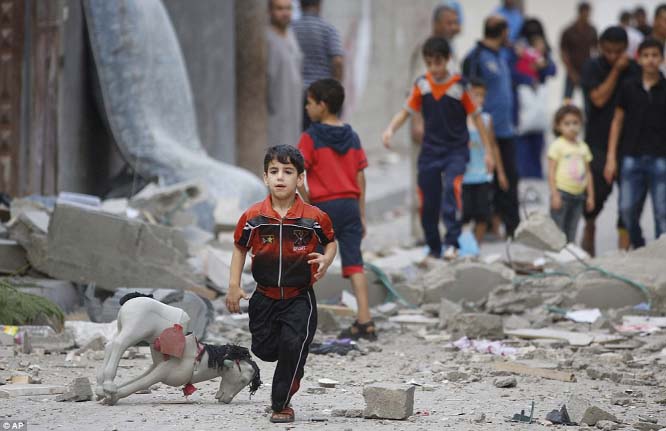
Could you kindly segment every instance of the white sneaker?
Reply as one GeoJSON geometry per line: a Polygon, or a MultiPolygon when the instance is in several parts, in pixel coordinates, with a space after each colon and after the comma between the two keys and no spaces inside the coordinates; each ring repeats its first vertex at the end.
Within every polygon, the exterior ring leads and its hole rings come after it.
{"type": "Polygon", "coordinates": [[[458,249],[454,246],[449,246],[445,251],[442,257],[446,260],[455,260],[458,256],[458,249]]]}

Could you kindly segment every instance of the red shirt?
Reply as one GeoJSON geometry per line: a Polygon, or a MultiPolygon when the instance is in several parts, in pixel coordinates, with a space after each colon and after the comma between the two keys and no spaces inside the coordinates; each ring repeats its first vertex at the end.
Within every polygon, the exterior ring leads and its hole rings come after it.
{"type": "Polygon", "coordinates": [[[308,264],[308,254],[316,252],[319,244],[325,245],[335,240],[331,221],[327,214],[316,207],[307,204],[297,195],[292,206],[283,218],[273,209],[270,194],[266,199],[251,206],[239,219],[234,234],[235,244],[242,249],[252,253],[252,273],[255,280],[267,296],[277,299],[283,299],[293,295],[286,295],[285,290],[294,293],[314,285],[314,275],[317,269],[315,265],[308,264]]]}
{"type": "Polygon", "coordinates": [[[305,168],[307,172],[307,180],[311,202],[317,203],[331,200],[348,198],[359,199],[361,191],[357,181],[357,173],[368,166],[366,155],[361,146],[359,138],[349,125],[341,126],[333,126],[315,123],[302,134],[298,146],[305,159],[305,168]]]}

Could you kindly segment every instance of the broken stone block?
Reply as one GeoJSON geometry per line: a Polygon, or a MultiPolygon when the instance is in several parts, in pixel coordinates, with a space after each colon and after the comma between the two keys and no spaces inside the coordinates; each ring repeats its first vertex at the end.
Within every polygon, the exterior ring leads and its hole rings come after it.
{"type": "Polygon", "coordinates": [[[521,221],[514,234],[514,241],[524,245],[546,251],[559,252],[565,247],[567,243],[565,234],[561,231],[552,219],[547,215],[540,212],[533,212],[525,219],[521,221]]]}
{"type": "Polygon", "coordinates": [[[524,290],[519,290],[519,288],[510,284],[506,284],[495,287],[489,294],[485,306],[486,311],[490,313],[501,314],[517,314],[525,312],[525,310],[535,307],[543,303],[543,295],[538,291],[534,290],[530,291],[524,290]]]}
{"type": "Polygon", "coordinates": [[[17,277],[12,279],[12,284],[23,292],[33,294],[47,298],[57,305],[66,313],[76,310],[80,305],[80,297],[78,288],[72,282],[45,278],[23,277],[17,277]]]}
{"type": "Polygon", "coordinates": [[[56,401],[60,401],[79,402],[92,400],[93,394],[91,385],[89,379],[86,377],[80,377],[75,379],[67,386],[67,390],[62,394],[56,397],[56,401]]]}
{"type": "Polygon", "coordinates": [[[618,422],[617,418],[613,415],[597,406],[592,404],[586,399],[575,396],[571,396],[565,404],[571,421],[580,425],[584,423],[585,424],[593,426],[599,421],[606,420],[618,422]]]}
{"type": "Polygon", "coordinates": [[[23,269],[25,269],[28,264],[25,249],[16,242],[12,240],[0,239],[0,273],[9,274],[15,273],[23,269]]]}
{"type": "MultiPolygon", "coordinates": [[[[208,193],[204,184],[199,181],[187,181],[163,187],[151,183],[130,199],[129,206],[143,213],[147,213],[159,223],[171,226],[187,226],[199,223],[197,212],[193,208],[198,204],[206,201],[208,193]]],[[[213,213],[206,215],[210,220],[202,220],[203,224],[213,226],[213,213]]]]}
{"type": "Polygon", "coordinates": [[[462,313],[463,309],[461,305],[457,303],[451,301],[445,298],[442,298],[440,303],[439,316],[440,321],[439,326],[440,329],[446,329],[448,325],[448,321],[456,318],[456,316],[462,313]]]}
{"type": "Polygon", "coordinates": [[[366,404],[364,415],[367,418],[387,419],[404,420],[413,415],[413,411],[415,387],[411,386],[388,384],[377,384],[364,387],[363,394],[366,404]]]}
{"type": "Polygon", "coordinates": [[[522,317],[515,315],[511,315],[503,320],[503,328],[511,330],[512,329],[529,328],[531,324],[530,321],[522,317]]]}
{"type": "Polygon", "coordinates": [[[30,396],[51,395],[64,393],[66,389],[65,386],[37,384],[12,384],[8,385],[0,386],[0,398],[6,398],[24,396],[30,396]]]}
{"type": "Polygon", "coordinates": [[[466,336],[471,339],[485,338],[492,339],[498,339],[504,337],[502,318],[500,316],[482,313],[463,313],[458,315],[454,318],[448,321],[447,329],[451,334],[453,339],[458,339],[461,337],[466,336]]]}
{"type": "MultiPolygon", "coordinates": [[[[491,265],[474,262],[467,262],[463,261],[454,266],[454,272],[455,278],[453,282],[447,278],[440,282],[439,288],[441,291],[439,298],[444,297],[452,301],[479,302],[485,301],[491,291],[500,285],[510,284],[514,276],[513,271],[501,265],[491,265]]],[[[434,302],[439,303],[439,299],[434,302]]]]}
{"type": "MultiPolygon", "coordinates": [[[[48,227],[50,218],[49,214],[45,211],[33,210],[22,212],[18,212],[7,225],[9,232],[10,238],[19,244],[25,249],[27,258],[33,267],[38,269],[45,266],[46,258],[46,247],[48,227]]],[[[14,205],[11,210],[14,211],[14,205]]]]}
{"type": "Polygon", "coordinates": [[[507,376],[509,377],[501,377],[494,380],[494,386],[498,388],[512,388],[517,386],[517,380],[516,378],[512,376],[507,376]]]}
{"type": "Polygon", "coordinates": [[[194,275],[187,264],[187,246],[180,232],[174,229],[158,225],[153,225],[108,214],[93,208],[69,204],[57,204],[49,225],[47,255],[47,259],[43,266],[36,268],[55,278],[82,283],[94,283],[98,286],[112,290],[120,286],[132,287],[155,286],[169,288],[194,290],[205,296],[211,295],[203,286],[203,280],[194,275]]]}
{"type": "Polygon", "coordinates": [[[446,374],[446,380],[453,382],[463,381],[469,379],[469,374],[463,372],[453,371],[446,374]]]}
{"type": "Polygon", "coordinates": [[[596,427],[601,430],[604,431],[613,431],[619,429],[619,425],[616,423],[612,421],[605,420],[601,420],[596,423],[596,427]]]}

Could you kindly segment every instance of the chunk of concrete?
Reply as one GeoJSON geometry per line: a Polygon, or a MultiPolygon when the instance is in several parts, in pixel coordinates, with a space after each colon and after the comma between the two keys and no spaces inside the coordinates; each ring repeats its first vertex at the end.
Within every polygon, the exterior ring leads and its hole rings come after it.
{"type": "Polygon", "coordinates": [[[48,234],[47,260],[43,266],[36,268],[55,278],[81,283],[94,283],[98,286],[112,290],[120,286],[137,287],[156,285],[167,288],[189,289],[205,296],[213,296],[212,292],[203,287],[203,279],[193,274],[187,263],[187,245],[179,231],[165,226],[153,225],[108,214],[90,207],[70,204],[57,204],[50,222],[48,234]]]}
{"type": "Polygon", "coordinates": [[[92,388],[89,379],[86,377],[77,377],[67,386],[67,390],[62,394],[56,397],[56,401],[80,402],[85,401],[91,401],[93,396],[92,388]]]}
{"type": "Polygon", "coordinates": [[[26,267],[28,264],[25,249],[16,242],[12,240],[0,239],[0,273],[9,274],[15,273],[26,267]]]}
{"type": "Polygon", "coordinates": [[[151,183],[129,200],[129,206],[141,212],[148,212],[157,222],[170,226],[185,226],[192,225],[197,223],[197,214],[191,209],[196,205],[206,200],[208,194],[205,185],[199,181],[186,181],[164,187],[151,183]]]}
{"type": "Polygon", "coordinates": [[[26,277],[12,278],[12,284],[23,292],[30,293],[47,298],[56,304],[66,313],[72,312],[80,306],[80,297],[78,288],[72,282],[45,278],[26,277]]]}
{"type": "Polygon", "coordinates": [[[519,243],[545,251],[558,252],[564,248],[567,243],[565,234],[561,231],[552,219],[547,215],[540,212],[533,212],[519,224],[514,235],[514,241],[519,243]]]}
{"type": "Polygon", "coordinates": [[[505,284],[494,288],[489,294],[485,306],[485,310],[490,313],[501,314],[519,314],[525,312],[525,310],[535,307],[543,303],[543,295],[537,290],[521,290],[510,284],[505,284]]]}
{"type": "Polygon", "coordinates": [[[441,298],[446,298],[452,301],[479,302],[485,301],[490,292],[498,286],[510,284],[514,276],[513,271],[501,265],[491,265],[475,262],[460,262],[447,269],[436,268],[424,276],[425,292],[424,302],[431,302],[440,303],[441,298]]]}
{"type": "Polygon", "coordinates": [[[322,308],[318,306],[317,315],[317,329],[321,330],[325,334],[338,332],[340,328],[340,325],[336,316],[334,312],[330,309],[322,308]]]}
{"type": "Polygon", "coordinates": [[[599,421],[606,420],[618,422],[618,419],[612,414],[591,403],[586,399],[575,396],[571,396],[566,402],[565,405],[571,421],[580,425],[584,423],[593,426],[599,421]]]}
{"type": "Polygon", "coordinates": [[[496,379],[495,379],[493,383],[495,387],[500,388],[512,388],[517,386],[517,380],[516,378],[512,376],[507,376],[509,377],[500,377],[496,379]]]}
{"type": "Polygon", "coordinates": [[[388,384],[377,384],[364,387],[363,394],[366,404],[364,416],[368,418],[403,420],[413,415],[413,411],[415,387],[402,385],[388,384]]]}
{"type": "Polygon", "coordinates": [[[9,385],[0,386],[0,398],[8,398],[24,396],[31,396],[52,395],[64,393],[66,389],[64,386],[39,384],[11,384],[9,385]]]}
{"type": "MultiPolygon", "coordinates": [[[[10,237],[23,247],[26,251],[28,260],[34,268],[38,269],[46,266],[46,248],[48,227],[50,219],[50,215],[45,211],[35,210],[27,210],[23,212],[18,212],[7,225],[10,237]]],[[[14,211],[13,205],[11,210],[14,211]]]]}
{"type": "Polygon", "coordinates": [[[449,320],[454,318],[458,315],[464,311],[461,305],[442,297],[440,305],[439,314],[440,323],[439,325],[440,329],[446,329],[449,320]]]}
{"type": "Polygon", "coordinates": [[[453,339],[458,339],[465,336],[471,339],[485,338],[490,339],[499,339],[504,337],[502,318],[500,316],[482,313],[462,313],[449,320],[447,325],[447,329],[451,334],[453,339]]]}

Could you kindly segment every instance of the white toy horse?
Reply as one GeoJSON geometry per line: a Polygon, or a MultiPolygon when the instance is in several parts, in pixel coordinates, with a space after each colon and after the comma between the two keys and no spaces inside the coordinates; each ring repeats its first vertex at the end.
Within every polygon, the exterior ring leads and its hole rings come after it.
{"type": "Polygon", "coordinates": [[[246,386],[250,385],[250,395],[254,394],[261,384],[259,368],[252,358],[248,349],[233,345],[216,346],[199,342],[194,335],[186,333],[190,319],[186,312],[137,293],[131,293],[122,298],[117,320],[118,331],[112,341],[107,344],[103,366],[98,369],[96,393],[99,400],[106,404],[113,405],[120,399],[147,388],[159,382],[172,386],[184,385],[183,392],[187,396],[195,391],[193,384],[221,376],[220,386],[215,396],[220,402],[229,403],[246,386]],[[113,383],[121,356],[128,348],[142,341],[146,342],[150,345],[153,364],[141,375],[119,385],[113,383]]]}

